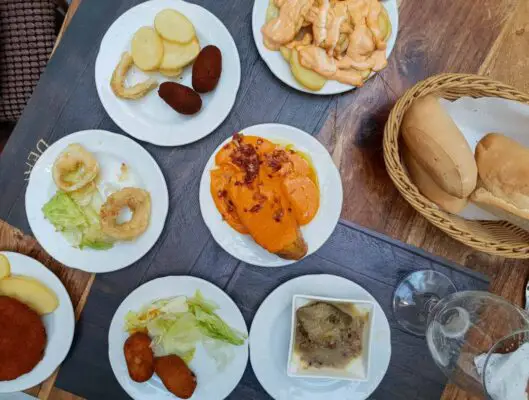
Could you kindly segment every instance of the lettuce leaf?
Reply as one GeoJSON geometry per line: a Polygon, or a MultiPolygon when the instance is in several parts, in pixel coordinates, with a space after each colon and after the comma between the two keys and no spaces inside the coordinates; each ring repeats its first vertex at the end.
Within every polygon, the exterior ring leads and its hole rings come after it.
{"type": "Polygon", "coordinates": [[[200,290],[196,290],[194,296],[187,299],[187,303],[193,311],[197,307],[202,309],[205,313],[212,314],[220,307],[212,301],[205,299],[200,290]]]}
{"type": "Polygon", "coordinates": [[[70,231],[70,232],[83,230],[84,228],[88,227],[88,220],[80,207],[65,193],[59,190],[42,208],[43,213],[46,219],[50,221],[58,231],[70,231]]]}
{"type": "Polygon", "coordinates": [[[204,309],[196,307],[194,311],[194,315],[203,334],[208,337],[226,342],[235,345],[243,345],[245,340],[245,335],[232,328],[227,324],[218,316],[215,313],[209,314],[202,310],[204,309]]]}

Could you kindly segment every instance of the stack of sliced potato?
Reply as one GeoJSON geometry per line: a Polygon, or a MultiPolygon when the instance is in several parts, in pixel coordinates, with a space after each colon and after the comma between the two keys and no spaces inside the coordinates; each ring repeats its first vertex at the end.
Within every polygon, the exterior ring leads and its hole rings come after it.
{"type": "Polygon", "coordinates": [[[30,277],[18,275],[11,275],[11,270],[9,261],[6,256],[0,253],[0,296],[6,296],[14,298],[27,305],[41,315],[52,313],[59,305],[59,301],[55,293],[39,281],[30,277]]]}
{"type": "Polygon", "coordinates": [[[185,67],[193,62],[200,52],[200,45],[193,24],[182,14],[172,9],[166,9],[161,11],[155,16],[154,27],[142,27],[135,33],[132,42],[132,55],[134,63],[137,67],[145,71],[157,71],[169,77],[176,77],[180,75],[185,67]]]}

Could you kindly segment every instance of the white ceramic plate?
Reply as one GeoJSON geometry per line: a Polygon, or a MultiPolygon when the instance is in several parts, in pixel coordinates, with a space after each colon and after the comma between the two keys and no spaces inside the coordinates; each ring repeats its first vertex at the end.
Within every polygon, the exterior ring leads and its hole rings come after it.
{"type": "Polygon", "coordinates": [[[47,268],[36,260],[21,254],[10,252],[1,252],[10,262],[12,275],[24,275],[38,280],[54,292],[59,300],[59,307],[53,312],[42,317],[47,335],[47,343],[43,359],[38,363],[32,371],[14,380],[8,381],[0,381],[0,394],[25,390],[39,384],[48,378],[64,360],[71,346],[73,338],[75,325],[74,310],[69,295],[60,280],[47,268]]]}
{"type": "MultiPolygon", "coordinates": [[[[151,0],[128,10],[113,23],[103,38],[95,67],[96,86],[101,101],[108,114],[121,129],[138,139],[162,146],[178,146],[196,141],[206,136],[219,126],[229,113],[234,104],[239,86],[241,72],[238,51],[231,35],[221,21],[203,7],[180,0],[151,0]],[[202,48],[208,45],[215,45],[221,50],[223,71],[218,85],[213,92],[201,95],[203,103],[201,111],[195,115],[187,116],[177,113],[158,96],[156,89],[140,100],[124,100],[115,96],[110,87],[110,78],[124,51],[130,51],[130,44],[135,31],[143,26],[153,26],[156,14],[166,8],[172,8],[184,14],[194,25],[202,48]]],[[[134,66],[127,79],[128,84],[133,84],[143,80],[150,76],[154,77],[161,83],[165,81],[175,81],[184,85],[191,87],[192,66],[188,66],[180,78],[169,78],[157,73],[144,73],[134,66]]]]}
{"type": "MultiPolygon", "coordinates": [[[[308,256],[320,248],[330,236],[338,223],[342,207],[343,191],[340,175],[330,155],[319,141],[304,131],[290,126],[278,124],[262,124],[240,130],[243,134],[263,137],[273,142],[288,144],[293,144],[296,149],[309,155],[312,159],[318,177],[320,189],[320,206],[318,212],[312,221],[300,229],[308,246],[308,256]]],[[[250,236],[241,234],[233,229],[222,218],[216,207],[210,192],[210,171],[215,168],[215,155],[225,144],[232,140],[231,136],[215,150],[206,165],[200,184],[200,206],[203,217],[214,238],[221,247],[233,256],[244,262],[258,266],[271,267],[278,267],[294,263],[294,260],[285,260],[259,246],[250,236]]]]}
{"type": "Polygon", "coordinates": [[[391,353],[390,327],[382,308],[370,294],[358,284],[341,277],[330,275],[307,275],[290,280],[277,288],[262,303],[253,320],[250,332],[250,360],[256,377],[270,396],[277,400],[324,400],[335,399],[364,400],[377,388],[388,369],[391,353]],[[295,378],[287,376],[287,366],[291,328],[292,299],[294,295],[307,295],[369,301],[374,303],[373,323],[371,336],[369,381],[365,382],[355,382],[331,379],[309,379],[295,378]]]}
{"type": "MultiPolygon", "coordinates": [[[[138,311],[145,305],[159,299],[182,295],[193,296],[196,290],[200,290],[206,299],[214,301],[220,308],[216,311],[221,318],[232,327],[247,334],[248,332],[243,316],[237,306],[229,296],[216,286],[204,280],[188,276],[172,276],[156,279],[146,283],[135,290],[124,300],[117,310],[112,320],[109,332],[109,356],[112,369],[119,383],[132,398],[141,400],[146,399],[153,400],[175,398],[166,389],[156,374],[148,381],[144,383],[138,383],[131,380],[129,376],[123,351],[123,345],[128,336],[124,328],[124,318],[129,310],[138,311]]],[[[248,361],[248,347],[247,342],[241,346],[232,346],[234,359],[221,371],[217,371],[215,361],[208,356],[201,345],[197,346],[195,357],[189,366],[197,376],[197,387],[191,399],[196,400],[218,400],[226,398],[238,384],[242,377],[248,361]]]]}
{"type": "Polygon", "coordinates": [[[69,135],[52,144],[41,156],[32,170],[26,193],[26,213],[31,228],[37,240],[50,255],[67,266],[95,273],[108,272],[126,267],[138,260],[154,245],[162,232],[168,211],[168,189],[162,173],[155,160],[139,144],[124,136],[100,130],[86,130],[69,135]],[[134,241],[117,241],[112,249],[101,251],[86,248],[82,250],[72,247],[62,235],[56,231],[52,224],[43,217],[42,208],[58,190],[52,178],[52,167],[58,155],[71,143],[79,143],[96,156],[100,166],[100,178],[98,182],[99,191],[103,196],[127,186],[138,187],[147,190],[151,196],[151,219],[148,229],[134,241]],[[122,162],[128,166],[128,178],[122,181],[118,179],[122,162]]]}
{"type": "MultiPolygon", "coordinates": [[[[328,95],[342,93],[353,89],[356,87],[335,81],[329,80],[320,91],[312,91],[299,84],[293,76],[291,72],[289,64],[284,59],[279,51],[271,51],[264,46],[261,30],[266,20],[266,12],[269,4],[269,0],[255,0],[252,18],[252,26],[254,39],[258,50],[261,56],[272,72],[282,81],[286,84],[298,90],[309,93],[321,95],[328,95]]],[[[392,32],[387,44],[387,56],[389,56],[395,45],[398,31],[398,26],[399,22],[397,0],[382,1],[382,5],[386,8],[392,25],[392,32]]]]}

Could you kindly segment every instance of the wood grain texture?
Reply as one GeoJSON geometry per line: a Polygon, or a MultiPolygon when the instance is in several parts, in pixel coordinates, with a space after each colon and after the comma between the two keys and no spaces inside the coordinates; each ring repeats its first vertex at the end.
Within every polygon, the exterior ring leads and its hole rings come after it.
{"type": "MultiPolygon", "coordinates": [[[[78,319],[85,303],[93,281],[94,275],[80,271],[67,268],[58,263],[47,254],[40,246],[35,239],[29,236],[25,235],[19,230],[0,220],[0,251],[10,251],[20,253],[36,259],[49,268],[60,278],[67,290],[74,306],[76,319],[78,319]]],[[[57,372],[56,372],[40,385],[27,391],[28,394],[32,394],[40,399],[45,399],[54,400],[53,393],[57,372]]]]}
{"type": "MultiPolygon", "coordinates": [[[[506,24],[483,64],[480,68],[480,73],[512,85],[529,93],[529,3],[525,1],[519,1],[517,6],[513,7],[513,13],[510,19],[506,24]]],[[[500,258],[478,263],[480,266],[486,266],[488,275],[493,277],[491,291],[502,296],[516,304],[524,305],[524,284],[529,278],[529,261],[508,261],[500,258]]],[[[442,396],[441,400],[478,400],[454,385],[448,385],[442,396]]]]}

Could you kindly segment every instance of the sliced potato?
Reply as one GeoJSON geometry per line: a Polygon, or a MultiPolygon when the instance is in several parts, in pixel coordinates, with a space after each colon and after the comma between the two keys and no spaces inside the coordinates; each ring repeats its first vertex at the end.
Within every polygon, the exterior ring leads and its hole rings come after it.
{"type": "Polygon", "coordinates": [[[309,89],[315,91],[321,90],[327,81],[327,79],[321,75],[315,72],[304,67],[300,64],[298,51],[296,49],[292,49],[291,57],[290,61],[292,74],[299,83],[309,89]]]}
{"type": "Polygon", "coordinates": [[[137,67],[145,71],[151,71],[157,69],[162,61],[164,53],[163,41],[153,28],[149,27],[142,27],[137,30],[133,37],[132,41],[131,52],[134,63],[137,67]]]}
{"type": "Polygon", "coordinates": [[[378,18],[378,23],[385,41],[387,41],[389,38],[391,34],[391,24],[388,13],[384,7],[382,7],[382,10],[378,18]]]}
{"type": "Polygon", "coordinates": [[[41,315],[47,314],[53,312],[59,305],[58,299],[55,293],[39,281],[30,277],[22,276],[11,276],[0,280],[0,295],[5,295],[16,299],[24,303],[41,315]]]}
{"type": "Polygon", "coordinates": [[[280,49],[280,51],[284,59],[288,62],[290,62],[292,51],[293,50],[289,48],[284,46],[281,46],[280,49]]]}
{"type": "Polygon", "coordinates": [[[200,52],[200,46],[198,41],[195,37],[192,41],[187,44],[179,44],[163,40],[164,55],[160,67],[161,70],[173,70],[182,68],[194,61],[200,52]]]}
{"type": "Polygon", "coordinates": [[[156,30],[162,38],[168,41],[184,44],[191,42],[196,35],[195,29],[192,23],[186,16],[175,10],[171,9],[164,9],[157,14],[155,18],[154,25],[156,30]]]}
{"type": "Polygon", "coordinates": [[[9,277],[11,272],[10,265],[8,258],[4,255],[0,253],[0,280],[9,277]]]}
{"type": "Polygon", "coordinates": [[[178,77],[183,73],[183,68],[178,68],[180,69],[159,69],[159,71],[162,75],[173,78],[178,77]]]}

